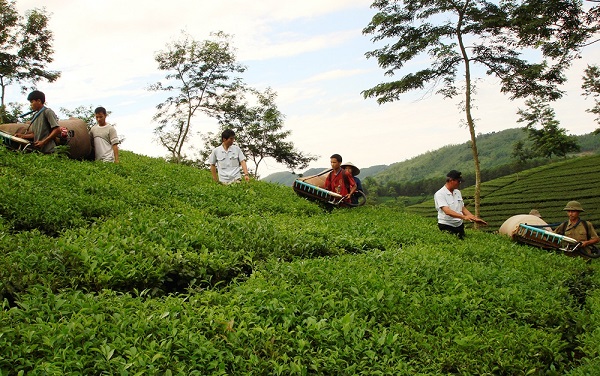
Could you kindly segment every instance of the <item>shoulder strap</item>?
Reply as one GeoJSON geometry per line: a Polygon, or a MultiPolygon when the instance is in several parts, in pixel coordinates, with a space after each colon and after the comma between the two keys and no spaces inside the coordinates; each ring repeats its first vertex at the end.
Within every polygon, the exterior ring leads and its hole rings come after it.
{"type": "Polygon", "coordinates": [[[29,127],[28,125],[27,130],[28,132],[30,128],[34,121],[46,108],[44,105],[39,111],[37,111],[29,122],[29,127]]]}
{"type": "MultiPolygon", "coordinates": [[[[565,231],[568,224],[568,221],[566,221],[562,223],[555,229],[556,234],[557,233],[563,235],[565,234],[565,231]]],[[[579,222],[573,227],[576,227],[579,223],[580,222],[583,226],[586,232],[586,239],[588,240],[590,239],[588,222],[583,220],[579,220],[579,222]]]]}
{"type": "Polygon", "coordinates": [[[582,220],[581,223],[582,223],[584,228],[586,232],[586,239],[589,240],[590,240],[589,229],[588,222],[584,220],[582,220]]]}
{"type": "Polygon", "coordinates": [[[562,222],[555,230],[556,233],[559,234],[564,235],[565,231],[568,221],[564,221],[566,222],[562,222]]]}
{"type": "Polygon", "coordinates": [[[35,114],[34,115],[32,119],[31,120],[32,123],[46,108],[45,106],[43,107],[35,114]]]}

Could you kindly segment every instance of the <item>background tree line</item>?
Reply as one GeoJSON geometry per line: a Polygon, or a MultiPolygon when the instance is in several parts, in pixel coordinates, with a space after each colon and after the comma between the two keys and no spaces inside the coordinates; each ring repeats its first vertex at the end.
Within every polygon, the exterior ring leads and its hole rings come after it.
{"type": "MultiPolygon", "coordinates": [[[[363,184],[369,195],[380,197],[400,197],[404,196],[411,197],[423,197],[423,199],[430,198],[443,184],[443,175],[442,177],[430,178],[414,181],[405,182],[397,180],[382,182],[373,177],[368,177],[363,180],[363,184]]],[[[482,170],[482,182],[491,180],[545,164],[552,163],[551,159],[538,159],[527,160],[525,163],[512,163],[482,170]]],[[[465,182],[461,185],[465,187],[475,185],[475,177],[471,175],[464,175],[465,182]]]]}
{"type": "MultiPolygon", "coordinates": [[[[402,162],[395,163],[376,173],[368,175],[363,179],[363,185],[371,198],[380,197],[408,197],[412,203],[417,203],[424,198],[432,195],[443,183],[445,173],[451,169],[456,168],[463,172],[466,182],[461,186],[465,188],[475,184],[474,176],[469,167],[468,142],[462,144],[448,145],[402,162]]],[[[596,154],[600,152],[600,138],[592,132],[588,134],[575,136],[575,141],[579,148],[579,152],[570,153],[565,156],[552,155],[551,157],[537,156],[523,160],[516,157],[513,151],[514,145],[519,143],[529,145],[530,142],[526,128],[514,128],[501,131],[478,135],[478,141],[482,147],[482,178],[484,182],[539,166],[582,155],[596,154]]]]}

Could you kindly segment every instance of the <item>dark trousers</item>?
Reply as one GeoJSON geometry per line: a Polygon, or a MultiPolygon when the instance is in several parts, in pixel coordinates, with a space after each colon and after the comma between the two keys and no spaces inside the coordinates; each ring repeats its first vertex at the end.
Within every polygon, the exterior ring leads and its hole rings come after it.
{"type": "Polygon", "coordinates": [[[456,227],[444,224],[438,223],[438,227],[440,230],[449,232],[458,236],[460,238],[458,239],[463,239],[465,235],[464,224],[459,225],[461,226],[456,227]]]}

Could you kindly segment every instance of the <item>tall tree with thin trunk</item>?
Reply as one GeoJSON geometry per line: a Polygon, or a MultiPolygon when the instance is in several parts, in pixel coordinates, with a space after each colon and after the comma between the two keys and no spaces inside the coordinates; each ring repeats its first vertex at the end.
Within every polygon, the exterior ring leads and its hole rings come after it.
{"type": "Polygon", "coordinates": [[[5,112],[6,88],[14,84],[19,85],[22,92],[33,89],[40,80],[46,80],[52,83],[60,77],[60,72],[51,70],[46,67],[53,61],[54,51],[52,47],[53,33],[48,27],[49,18],[44,9],[38,9],[28,10],[23,17],[18,12],[14,1],[0,0],[0,116],[5,112]]]}
{"type": "Polygon", "coordinates": [[[201,113],[209,114],[213,112],[216,101],[219,96],[236,86],[239,80],[234,74],[243,72],[245,68],[236,61],[235,51],[230,44],[230,36],[222,32],[212,33],[212,38],[201,42],[195,40],[189,35],[183,32],[181,39],[167,45],[166,49],[158,52],[155,57],[160,69],[167,72],[164,80],[150,86],[149,91],[165,92],[169,95],[165,101],[156,106],[157,112],[153,119],[160,124],[155,129],[155,133],[160,143],[171,153],[171,160],[178,163],[186,159],[185,147],[192,133],[192,125],[195,116],[201,113]]]}
{"type": "Polygon", "coordinates": [[[478,75],[484,74],[498,78],[501,92],[509,94],[511,99],[534,96],[553,101],[563,95],[557,86],[565,82],[564,71],[578,54],[579,49],[592,32],[584,19],[585,13],[580,2],[568,0],[493,1],[473,0],[376,0],[371,7],[379,10],[362,32],[373,35],[372,41],[384,45],[366,54],[367,58],[376,58],[386,75],[395,76],[399,70],[406,70],[405,65],[415,59],[415,65],[426,64],[424,68],[403,75],[396,80],[379,84],[362,92],[365,98],[376,98],[380,104],[399,100],[401,95],[412,90],[441,86],[437,92],[449,99],[462,94],[465,119],[470,135],[475,174],[475,215],[479,216],[481,173],[476,139],[475,124],[472,113],[473,107],[474,82],[478,75]],[[537,59],[529,58],[536,55],[537,50],[537,59]]]}

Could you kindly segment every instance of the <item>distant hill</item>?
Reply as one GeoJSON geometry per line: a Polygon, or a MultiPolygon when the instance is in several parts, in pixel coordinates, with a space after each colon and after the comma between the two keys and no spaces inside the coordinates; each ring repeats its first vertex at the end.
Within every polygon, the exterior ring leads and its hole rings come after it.
{"type": "Polygon", "coordinates": [[[293,182],[298,178],[305,176],[315,175],[328,168],[324,167],[322,168],[312,168],[307,170],[303,173],[299,174],[294,174],[287,171],[274,173],[269,175],[261,180],[267,182],[279,184],[288,186],[292,186],[293,182]]]}
{"type": "MultiPolygon", "coordinates": [[[[474,175],[473,158],[469,140],[464,143],[455,145],[448,145],[434,151],[430,151],[405,161],[392,164],[389,168],[377,175],[375,179],[382,183],[390,181],[399,181],[408,182],[440,177],[445,175],[449,170],[454,169],[461,171],[465,175],[474,175]]],[[[510,129],[477,136],[477,143],[482,170],[509,163],[511,162],[512,145],[516,142],[526,139],[526,134],[520,129],[510,129]]]]}
{"type": "MultiPolygon", "coordinates": [[[[449,170],[456,169],[468,176],[474,176],[474,170],[472,153],[469,140],[462,144],[445,146],[437,150],[428,152],[405,161],[392,164],[385,170],[373,177],[381,184],[391,181],[413,182],[427,179],[443,177],[449,170]]],[[[528,137],[522,128],[513,128],[502,131],[479,135],[477,139],[477,143],[482,171],[489,170],[505,165],[513,163],[514,159],[511,156],[514,144],[518,141],[525,141],[528,137]]],[[[581,155],[600,153],[600,136],[591,134],[576,136],[581,147],[581,155]]]]}
{"type": "MultiPolygon", "coordinates": [[[[321,168],[312,168],[308,170],[301,174],[293,174],[290,172],[280,172],[269,175],[261,180],[266,182],[275,183],[288,186],[292,186],[293,182],[300,177],[304,177],[318,174],[324,170],[329,169],[329,167],[325,167],[321,168]]],[[[389,167],[386,165],[377,165],[369,167],[365,168],[361,168],[361,172],[358,176],[361,180],[371,176],[374,176],[389,167]]]]}

